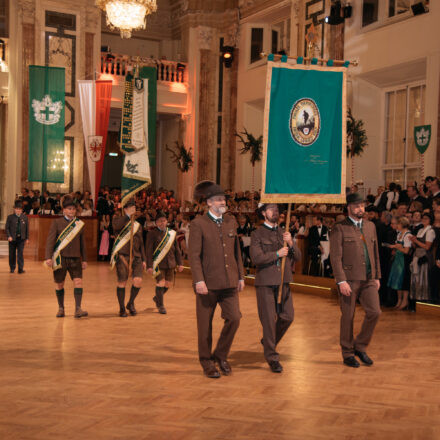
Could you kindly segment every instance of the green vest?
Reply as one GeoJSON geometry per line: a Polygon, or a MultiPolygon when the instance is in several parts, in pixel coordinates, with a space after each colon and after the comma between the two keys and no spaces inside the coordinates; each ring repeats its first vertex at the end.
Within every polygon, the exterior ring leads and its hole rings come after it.
{"type": "MultiPolygon", "coordinates": [[[[366,266],[366,272],[367,276],[371,274],[371,263],[369,255],[368,250],[366,243],[365,237],[363,233],[363,229],[362,226],[363,222],[362,222],[360,227],[359,228],[362,235],[362,239],[364,255],[366,266]]],[[[354,225],[358,228],[357,224],[354,225]]]]}
{"type": "Polygon", "coordinates": [[[363,244],[364,254],[366,265],[366,270],[367,276],[371,274],[371,263],[367,247],[365,237],[363,233],[363,229],[361,225],[360,230],[362,234],[362,240],[363,244]]]}

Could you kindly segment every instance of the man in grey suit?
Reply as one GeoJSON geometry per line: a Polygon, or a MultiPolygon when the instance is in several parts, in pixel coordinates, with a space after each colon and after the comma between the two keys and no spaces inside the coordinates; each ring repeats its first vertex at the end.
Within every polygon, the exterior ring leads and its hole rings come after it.
{"type": "Polygon", "coordinates": [[[372,337],[374,329],[381,313],[378,291],[381,277],[379,256],[375,224],[363,218],[365,210],[363,198],[357,193],[347,195],[347,205],[348,217],[334,226],[330,236],[330,257],[334,275],[340,294],[340,305],[342,313],[340,327],[340,343],[342,350],[343,361],[345,365],[356,368],[361,366],[354,356],[357,356],[365,365],[372,365],[373,362],[366,353],[366,349],[372,337]],[[365,316],[360,333],[353,339],[353,323],[357,299],[365,310],[365,316]]]}
{"type": "Polygon", "coordinates": [[[14,205],[14,214],[8,215],[5,226],[5,231],[8,238],[9,250],[9,258],[10,272],[14,274],[17,262],[18,264],[18,273],[20,274],[25,272],[23,268],[24,266],[24,260],[23,253],[24,247],[29,241],[28,217],[23,212],[23,205],[21,201],[17,200],[14,205]]]}

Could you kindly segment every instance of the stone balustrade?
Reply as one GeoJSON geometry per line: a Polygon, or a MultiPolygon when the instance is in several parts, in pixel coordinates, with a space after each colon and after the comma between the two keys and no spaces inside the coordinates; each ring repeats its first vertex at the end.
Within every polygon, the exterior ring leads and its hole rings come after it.
{"type": "Polygon", "coordinates": [[[123,55],[110,53],[101,53],[101,74],[108,74],[118,76],[124,76],[135,67],[136,63],[146,66],[157,67],[157,80],[169,83],[187,83],[187,64],[179,62],[142,57],[132,57],[127,55],[123,55]]]}

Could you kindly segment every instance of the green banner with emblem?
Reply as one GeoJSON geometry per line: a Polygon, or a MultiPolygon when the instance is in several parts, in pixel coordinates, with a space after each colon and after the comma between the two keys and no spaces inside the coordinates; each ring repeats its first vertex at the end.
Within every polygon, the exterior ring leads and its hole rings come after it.
{"type": "Polygon", "coordinates": [[[263,137],[262,188],[261,200],[265,202],[286,203],[345,203],[346,159],[346,68],[312,65],[292,64],[268,61],[263,137]]]}
{"type": "Polygon", "coordinates": [[[122,206],[139,191],[151,184],[150,166],[155,164],[157,91],[156,68],[144,67],[140,69],[139,75],[129,73],[125,79],[124,102],[122,110],[122,115],[120,135],[120,147],[124,155],[121,185],[122,198],[121,202],[122,206]]]}
{"type": "Polygon", "coordinates": [[[64,169],[65,165],[64,158],[65,114],[65,68],[40,66],[29,66],[29,144],[28,181],[64,183],[64,169]]]}

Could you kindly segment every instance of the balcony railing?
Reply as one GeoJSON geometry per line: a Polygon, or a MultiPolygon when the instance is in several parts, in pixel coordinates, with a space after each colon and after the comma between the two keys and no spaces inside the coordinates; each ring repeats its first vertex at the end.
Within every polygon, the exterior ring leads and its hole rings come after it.
{"type": "Polygon", "coordinates": [[[111,53],[101,53],[101,73],[119,76],[126,76],[127,73],[134,68],[137,63],[144,66],[157,67],[157,80],[160,81],[175,83],[186,83],[187,64],[180,62],[141,57],[132,57],[125,55],[120,55],[111,53]]]}

